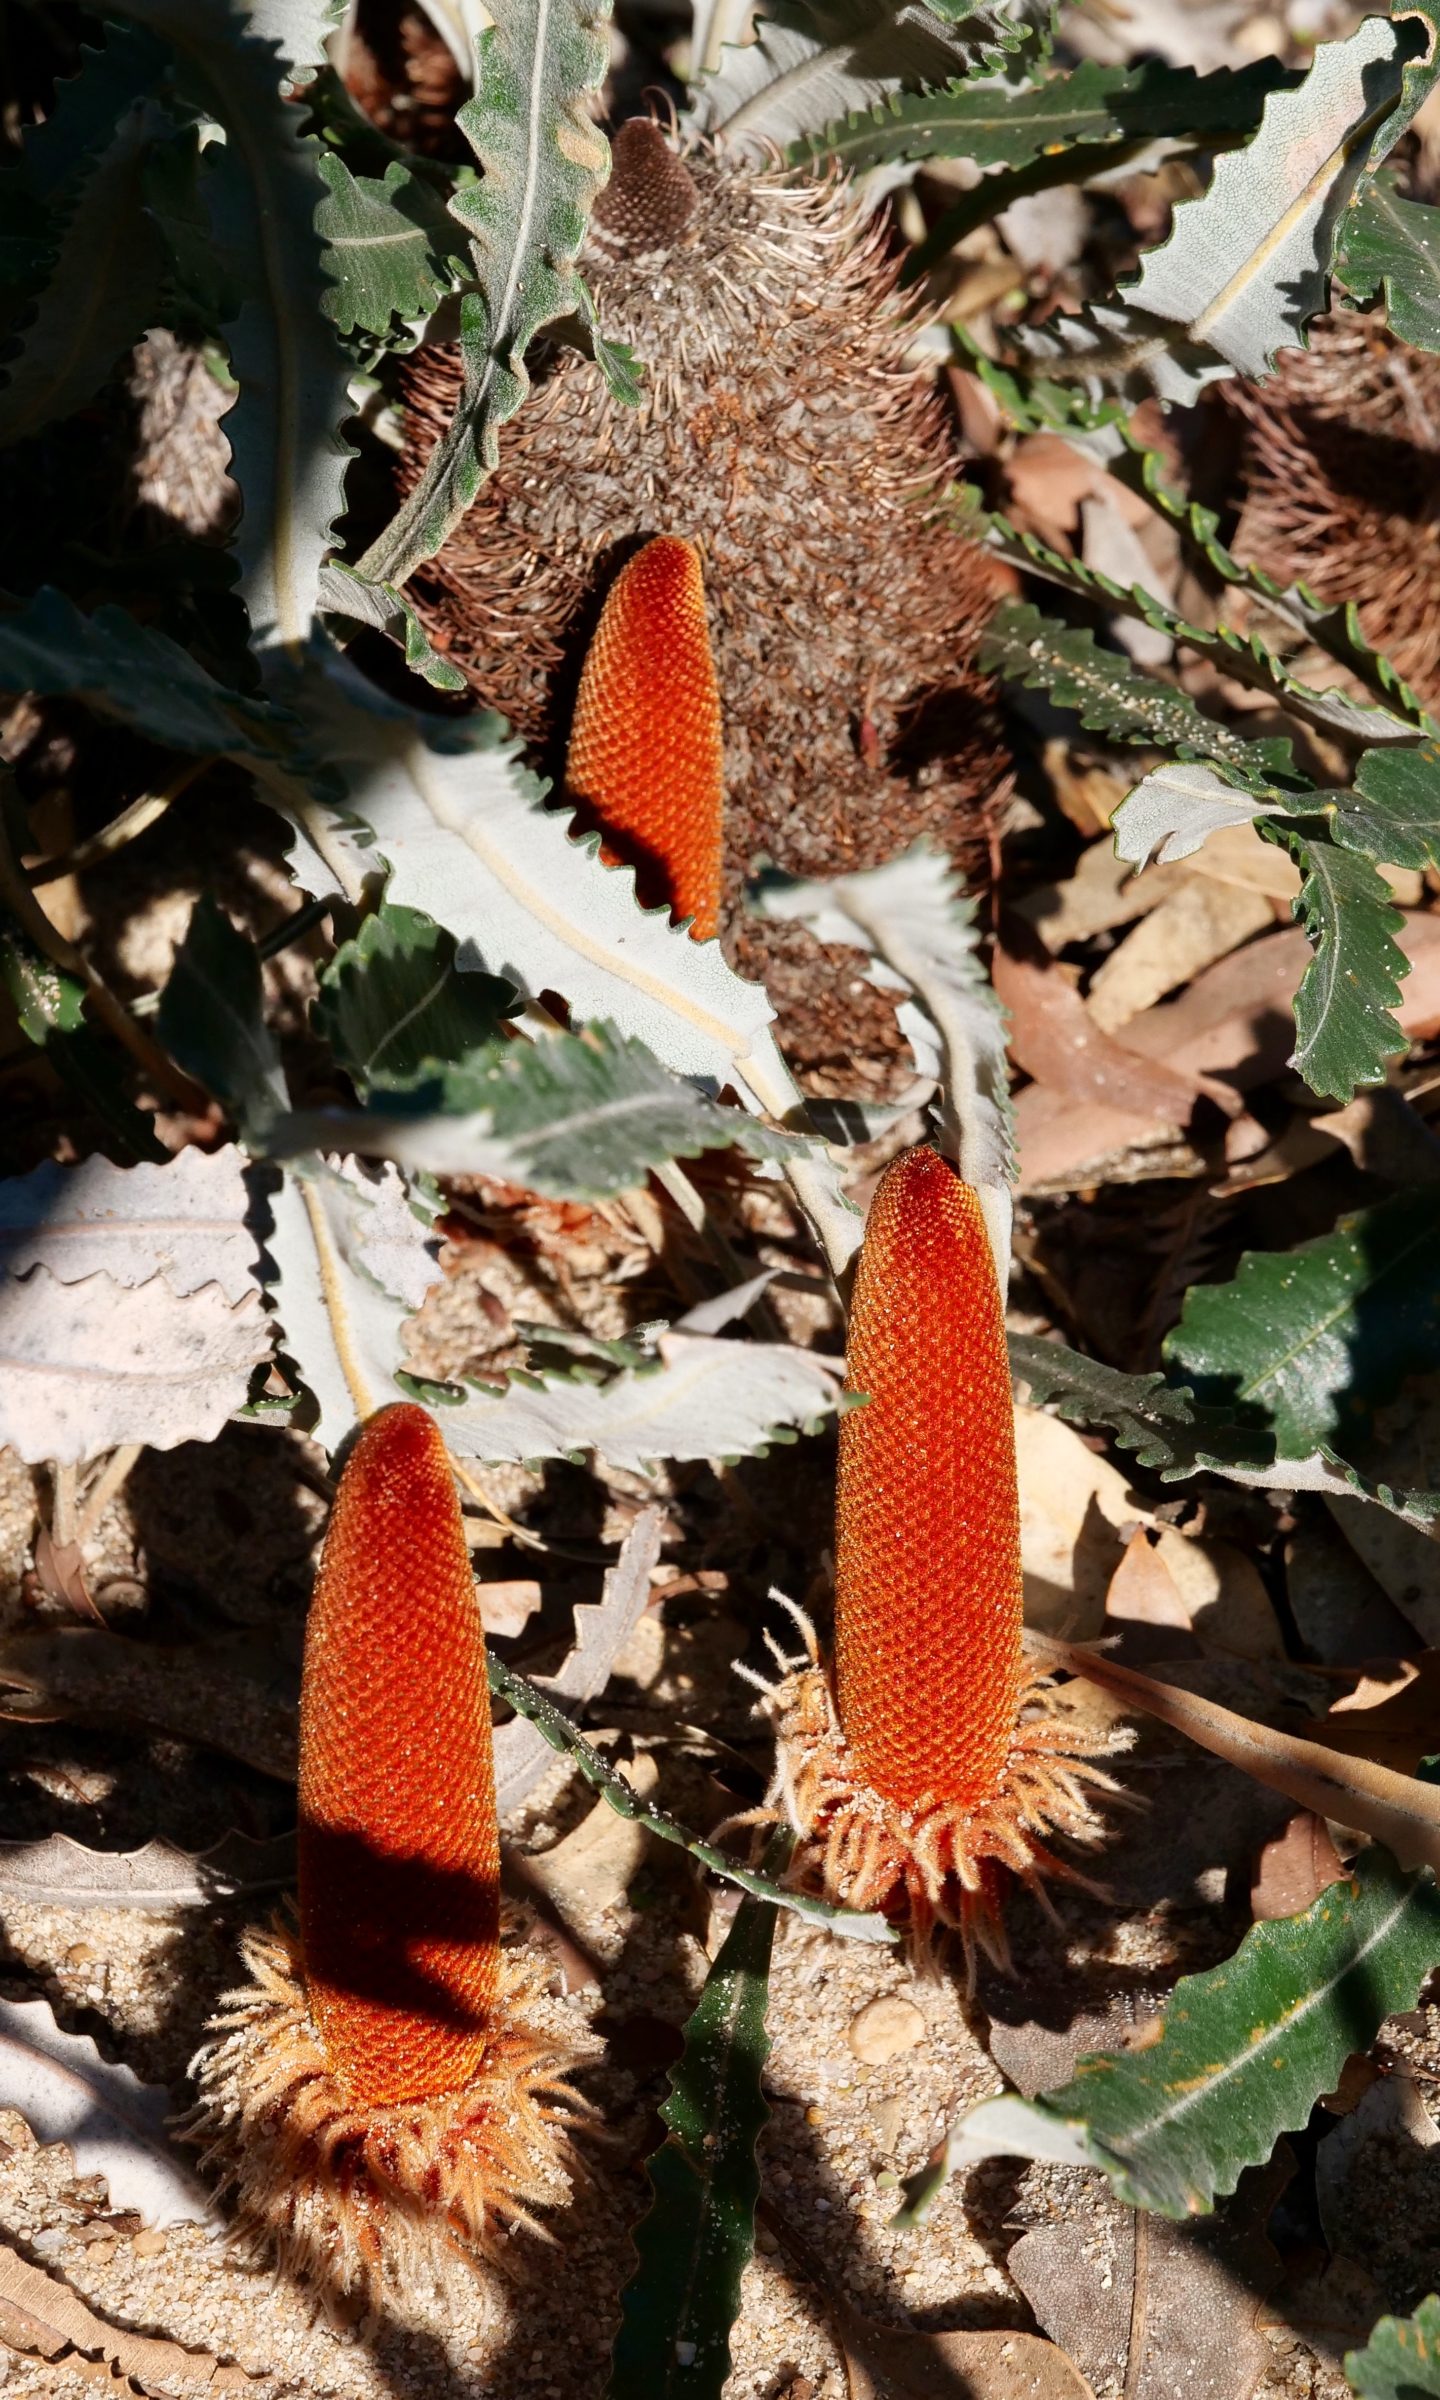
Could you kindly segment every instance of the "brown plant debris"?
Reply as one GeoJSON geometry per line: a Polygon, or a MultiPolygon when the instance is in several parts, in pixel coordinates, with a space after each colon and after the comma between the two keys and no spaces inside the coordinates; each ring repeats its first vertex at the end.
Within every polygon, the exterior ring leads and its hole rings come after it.
{"type": "MultiPolygon", "coordinates": [[[[534,396],[502,435],[500,466],[441,554],[410,587],[432,638],[462,667],[478,699],[500,711],[556,767],[563,751],[579,654],[616,569],[644,539],[670,532],[701,549],[726,739],[726,885],[722,930],[735,965],[767,982],[797,1063],[825,1088],[854,1089],[856,1062],[901,1058],[891,1002],[854,981],[853,961],[820,952],[803,928],[746,922],[739,906],[744,878],[763,856],[794,874],[831,874],[877,864],[925,833],[975,873],[1006,775],[996,720],[969,659],[995,593],[985,554],[947,519],[944,490],[955,469],[941,406],[927,377],[903,363],[912,323],[897,295],[883,217],[862,217],[842,181],[794,183],[691,141],[680,150],[648,119],[632,119],[616,135],[614,169],[582,262],[609,339],[630,342],[647,366],[638,408],[615,403],[592,363],[567,350],[545,360],[534,396]]],[[[459,393],[457,353],[432,346],[406,364],[404,484],[412,486],[459,393]]]]}

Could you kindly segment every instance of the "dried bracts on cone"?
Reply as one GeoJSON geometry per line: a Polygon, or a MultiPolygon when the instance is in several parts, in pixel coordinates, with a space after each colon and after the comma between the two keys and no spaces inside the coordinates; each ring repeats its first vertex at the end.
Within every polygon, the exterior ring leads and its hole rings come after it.
{"type": "MultiPolygon", "coordinates": [[[[883,216],[863,216],[844,182],[797,180],[663,130],[647,118],[622,124],[582,264],[609,340],[629,342],[646,364],[638,407],[614,399],[591,361],[559,348],[537,361],[534,393],[500,438],[500,465],[441,552],[409,585],[431,637],[561,778],[582,658],[616,579],[647,542],[664,535],[691,544],[702,571],[724,739],[725,817],[720,932],[734,964],[767,981],[795,1060],[834,1089],[853,1088],[855,1055],[904,1058],[890,1003],[855,983],[853,953],[826,972],[802,928],[747,922],[738,903],[745,876],[763,856],[789,872],[827,875],[880,863],[924,833],[973,872],[981,869],[1005,770],[996,720],[969,660],[994,596],[986,556],[954,523],[952,434],[930,370],[905,363],[914,328],[899,294],[883,216]]],[[[406,365],[404,483],[412,486],[458,395],[457,354],[429,346],[406,365]]]]}

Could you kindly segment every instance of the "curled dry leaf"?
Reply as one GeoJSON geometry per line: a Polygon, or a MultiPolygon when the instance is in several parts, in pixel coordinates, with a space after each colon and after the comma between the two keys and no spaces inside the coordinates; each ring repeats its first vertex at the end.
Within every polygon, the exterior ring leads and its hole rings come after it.
{"type": "Polygon", "coordinates": [[[0,2001],[0,2106],[18,2111],[42,2146],[64,2141],[80,2174],[97,2172],[106,2177],[112,2208],[137,2210],[146,2224],[157,2227],[188,2221],[208,2222],[213,2214],[209,2196],[171,2148],[165,2129],[173,2107],[167,2091],[143,2084],[129,2068],[103,2060],[91,2038],[61,2031],[44,1999],[25,2002],[0,2001]]]}
{"type": "Polygon", "coordinates": [[[131,2380],[148,2393],[184,2395],[254,2389],[257,2381],[235,2364],[224,2365],[211,2353],[187,2350],[175,2342],[134,2333],[96,2315],[73,2289],[5,2247],[0,2247],[0,2339],[9,2349],[37,2355],[79,2374],[94,2359],[110,2363],[103,2380],[113,2389],[112,2376],[131,2380]]]}
{"type": "Polygon", "coordinates": [[[133,1640],[91,1627],[62,1627],[17,1633],[0,1640],[0,1715],[18,1719],[72,1718],[89,1723],[139,1725],[220,1750],[281,1780],[294,1779],[295,1766],[297,1678],[293,1667],[272,1648],[247,1635],[211,1643],[172,1647],[133,1640]]]}
{"type": "Polygon", "coordinates": [[[965,2400],[1094,2400],[1090,2384],[1063,2348],[1029,2333],[1009,2331],[926,2331],[877,2323],[845,2308],[831,2314],[843,2350],[849,2400],[928,2400],[947,2391],[965,2394],[965,2400]]]}
{"type": "Polygon", "coordinates": [[[1304,1913],[1327,1886],[1343,1877],[1344,1868],[1323,1819],[1303,1809],[1295,1814],[1282,1831],[1262,1845],[1251,1895],[1252,1915],[1256,1921],[1273,1921],[1304,1913]]]}
{"type": "Polygon", "coordinates": [[[1010,1048],[1014,1060],[1039,1083],[1060,1091],[1073,1101],[1112,1106],[1166,1125],[1187,1126],[1199,1098],[1208,1097],[1232,1115],[1237,1106],[1233,1092],[1161,1060],[1143,1058],[1122,1047],[1096,1025],[1080,995],[1027,931],[1010,926],[1005,947],[996,951],[994,967],[995,992],[1011,1013],[1010,1048]]]}
{"type": "MultiPolygon", "coordinates": [[[[544,1688],[559,1701],[583,1702],[596,1696],[606,1685],[615,1661],[644,1612],[650,1598],[650,1575],[659,1558],[664,1512],[652,1506],[639,1514],[630,1529],[617,1562],[606,1572],[600,1601],[578,1605],[574,1613],[575,1644],[555,1676],[543,1680],[544,1688]]],[[[494,1744],[497,1802],[502,1815],[520,1804],[555,1763],[555,1752],[533,1724],[519,1715],[495,1731],[494,1744]]]]}
{"type": "Polygon", "coordinates": [[[211,1440],[246,1399],[252,1368],[270,1352],[270,1334],[257,1289],[251,1287],[233,1304],[214,1281],[182,1296],[159,1275],[131,1288],[102,1273],[64,1285],[44,1266],[35,1266],[25,1279],[0,1285],[0,1445],[11,1447],[28,1463],[76,1464],[133,1442],[166,1451],[188,1440],[211,1440]]]}
{"type": "Polygon", "coordinates": [[[161,1911],[178,1906],[203,1905],[244,1892],[281,1888],[294,1881],[295,1839],[289,1833],[264,1842],[233,1831],[205,1851],[194,1855],[161,1838],[128,1852],[98,1852],[59,1832],[40,1842],[0,1842],[0,1899],[68,1908],[124,1908],[161,1911]]]}
{"type": "Polygon", "coordinates": [[[1161,1682],[1089,1651],[1043,1634],[1029,1633],[1025,1639],[1031,1652],[1064,1672],[1082,1677],[1182,1733],[1263,1784],[1327,1818],[1368,1834],[1385,1845],[1403,1867],[1440,1867],[1440,1788],[1258,1723],[1177,1686],[1161,1682]]]}

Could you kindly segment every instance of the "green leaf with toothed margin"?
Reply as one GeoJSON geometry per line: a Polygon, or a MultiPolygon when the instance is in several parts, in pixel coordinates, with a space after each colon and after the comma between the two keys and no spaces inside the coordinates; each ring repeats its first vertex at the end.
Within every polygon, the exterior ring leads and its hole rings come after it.
{"type": "MultiPolygon", "coordinates": [[[[746,1895],[685,2029],[683,2054],[669,2072],[670,2094],[660,2110],[667,2137],[646,2163],[651,2203],[632,2235],[638,2264],[622,2295],[607,2400],[718,2400],[731,2368],[730,2332],[740,2312],[741,2278],[752,2254],[760,2180],[756,2146],[769,2114],[761,2079],[771,2045],[766,2019],[776,1912],[773,1905],[746,1895]]],[[[763,1865],[774,1875],[783,1871],[793,1842],[784,1831],[768,1845],[763,1865]]]]}
{"type": "Polygon", "coordinates": [[[1347,2353],[1344,2363],[1347,2380],[1362,2400],[1440,2400],[1440,2298],[1431,2295],[1410,2318],[1384,2317],[1375,2325],[1365,2350],[1347,2353]]]}
{"type": "Polygon", "coordinates": [[[1378,1846],[1363,1854],[1348,1877],[1328,1887],[1303,1915],[1254,1925],[1233,1958],[1206,1973],[1182,1978],[1146,2041],[1131,2051],[1081,2058],[1073,2081],[1028,2103],[1013,2095],[982,2103],[952,2124],[940,2166],[927,2172],[899,2221],[915,2223],[947,2175],[991,2155],[1030,2157],[1101,2169],[1124,2202],[1173,2218],[1204,2212],[1233,2190],[1245,2168],[1268,2158],[1280,2134],[1304,2127],[1318,2098],[1334,2088],[1346,2057],[1367,2048],[1387,2015],[1410,2006],[1440,1955],[1440,1894],[1429,1869],[1406,1875],[1378,1846]]]}
{"type": "Polygon", "coordinates": [[[1300,866],[1304,880],[1293,911],[1301,919],[1316,954],[1295,995],[1296,1048],[1291,1061],[1316,1093],[1347,1103],[1358,1088],[1384,1082],[1389,1059],[1405,1052],[1409,1044],[1393,1013],[1410,963],[1394,938],[1404,924],[1385,881],[1369,858],[1321,836],[1311,836],[1273,820],[1278,839],[1300,866]]]}

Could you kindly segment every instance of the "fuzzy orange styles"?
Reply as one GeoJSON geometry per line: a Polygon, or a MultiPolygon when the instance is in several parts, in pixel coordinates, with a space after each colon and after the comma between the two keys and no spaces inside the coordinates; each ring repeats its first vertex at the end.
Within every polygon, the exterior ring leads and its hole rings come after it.
{"type": "Polygon", "coordinates": [[[933,1151],[917,1148],[892,1163],[872,1202],[855,1285],[847,1355],[847,1387],[869,1398],[844,1416],[840,1430],[836,1557],[836,1692],[841,1729],[867,1785],[901,1808],[929,1800],[974,1804],[993,1789],[1010,1748],[1019,1694],[1022,1592],[1013,1409],[1000,1296],[979,1200],[933,1151]]]}
{"type": "Polygon", "coordinates": [[[606,855],[635,865],[640,898],[691,920],[694,939],[713,939],[718,927],[722,870],[723,759],[720,706],[707,626],[703,580],[698,552],[688,541],[663,535],[651,540],[624,565],[606,600],[583,666],[568,755],[567,793],[593,815],[606,836],[606,855]]]}
{"type": "Polygon", "coordinates": [[[499,1850],[484,1638],[451,1470],[439,1428],[419,1406],[400,1404],[382,1410],[362,1428],[342,1477],[309,1615],[301,1708],[300,1803],[300,1904],[302,1945],[311,2010],[334,2073],[355,2102],[381,2106],[451,2091],[471,2080],[481,2061],[499,1975],[499,1850]]]}

